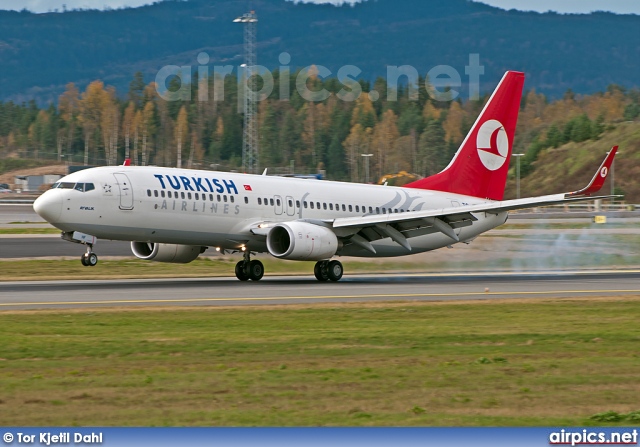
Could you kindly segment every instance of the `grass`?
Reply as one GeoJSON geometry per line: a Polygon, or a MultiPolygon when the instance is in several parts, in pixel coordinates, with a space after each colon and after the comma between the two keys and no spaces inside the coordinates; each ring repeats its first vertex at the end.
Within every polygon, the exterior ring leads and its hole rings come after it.
{"type": "Polygon", "coordinates": [[[637,415],[640,386],[638,380],[640,331],[637,324],[640,300],[636,298],[528,301],[496,301],[476,303],[394,303],[194,309],[25,311],[0,313],[0,421],[8,426],[210,426],[533,426],[629,424],[629,419],[592,415],[637,415]]]}
{"type": "Polygon", "coordinates": [[[28,228],[25,227],[21,228],[0,228],[0,234],[8,235],[15,234],[19,235],[24,234],[22,235],[41,234],[55,234],[59,235],[61,233],[59,229],[46,227],[42,228],[28,228]]]}

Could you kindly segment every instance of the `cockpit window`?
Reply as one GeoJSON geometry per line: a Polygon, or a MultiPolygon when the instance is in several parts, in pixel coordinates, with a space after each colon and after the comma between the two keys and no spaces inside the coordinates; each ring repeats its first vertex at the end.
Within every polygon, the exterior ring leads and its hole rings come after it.
{"type": "Polygon", "coordinates": [[[60,181],[58,188],[65,189],[74,189],[75,185],[75,183],[61,182],[60,181]]]}
{"type": "Polygon", "coordinates": [[[84,184],[82,183],[77,183],[74,189],[78,191],[83,192],[84,190],[84,184]]]}
{"type": "Polygon", "coordinates": [[[84,191],[87,192],[95,189],[95,187],[93,183],[85,183],[84,191]]]}

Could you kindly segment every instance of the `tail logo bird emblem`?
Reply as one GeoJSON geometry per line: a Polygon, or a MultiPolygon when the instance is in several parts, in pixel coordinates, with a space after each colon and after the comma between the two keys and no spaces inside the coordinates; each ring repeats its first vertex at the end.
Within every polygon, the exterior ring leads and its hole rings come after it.
{"type": "Polygon", "coordinates": [[[479,157],[482,163],[488,170],[493,171],[497,170],[503,166],[507,159],[509,151],[509,144],[508,137],[503,125],[499,121],[491,119],[485,122],[480,128],[477,135],[477,147],[479,157]]]}

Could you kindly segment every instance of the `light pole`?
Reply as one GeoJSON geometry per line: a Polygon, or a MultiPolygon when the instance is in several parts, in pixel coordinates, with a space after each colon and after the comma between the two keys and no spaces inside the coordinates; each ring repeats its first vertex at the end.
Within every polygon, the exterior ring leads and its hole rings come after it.
{"type": "Polygon", "coordinates": [[[365,160],[365,174],[366,182],[368,185],[369,181],[369,162],[370,158],[375,154],[361,154],[362,158],[363,156],[365,160]]]}
{"type": "Polygon", "coordinates": [[[244,69],[243,89],[237,93],[243,95],[244,109],[243,142],[243,150],[242,155],[243,171],[246,173],[257,173],[259,162],[259,149],[256,94],[257,87],[256,70],[256,63],[257,59],[256,50],[257,25],[258,19],[254,10],[235,19],[233,22],[243,24],[244,28],[244,40],[245,62],[242,66],[244,69]]]}
{"type": "Polygon", "coordinates": [[[520,197],[520,157],[524,156],[526,154],[512,154],[513,157],[516,157],[516,181],[517,195],[517,199],[521,198],[520,197]]]}

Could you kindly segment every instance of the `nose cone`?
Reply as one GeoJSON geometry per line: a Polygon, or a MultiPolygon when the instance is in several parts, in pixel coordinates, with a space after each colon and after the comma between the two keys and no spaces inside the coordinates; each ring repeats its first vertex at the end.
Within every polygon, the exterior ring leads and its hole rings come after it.
{"type": "Polygon", "coordinates": [[[58,222],[61,214],[63,201],[58,191],[51,190],[44,193],[34,202],[33,208],[37,214],[50,223],[58,222]]]}

